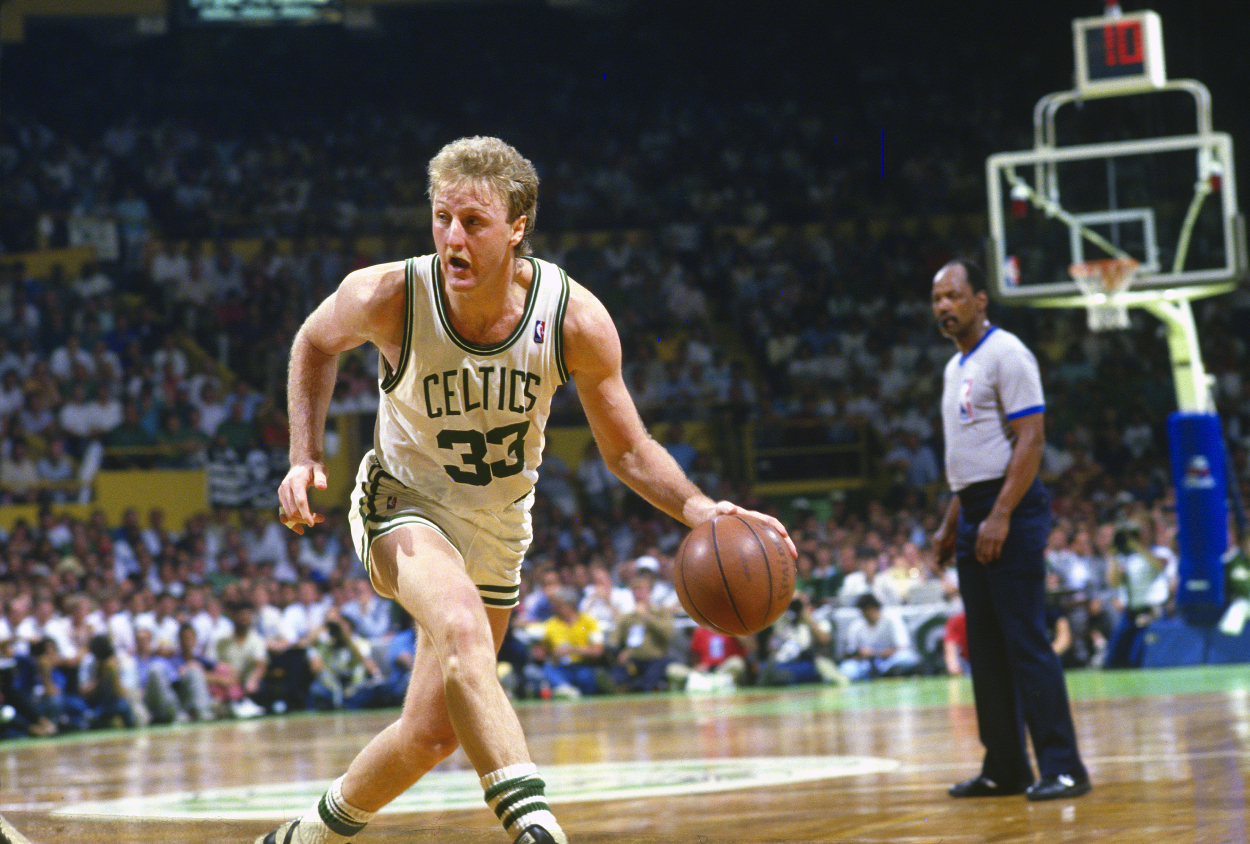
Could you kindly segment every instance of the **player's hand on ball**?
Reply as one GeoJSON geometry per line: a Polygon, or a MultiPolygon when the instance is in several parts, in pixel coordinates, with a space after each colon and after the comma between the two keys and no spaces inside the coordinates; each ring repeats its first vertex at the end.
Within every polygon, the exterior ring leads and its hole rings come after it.
{"type": "Polygon", "coordinates": [[[731,502],[722,500],[715,503],[714,509],[706,518],[712,518],[718,515],[729,515],[736,514],[758,518],[771,526],[778,533],[785,543],[790,553],[792,558],[797,558],[797,549],[785,526],[773,516],[760,512],[741,507],[731,502]]]}
{"type": "Polygon", "coordinates": [[[279,518],[283,525],[303,536],[305,526],[311,527],[324,521],[324,515],[312,512],[307,490],[310,486],[324,490],[327,486],[326,470],[323,464],[315,462],[293,464],[278,489],[279,503],[279,518]]]}
{"type": "Polygon", "coordinates": [[[797,572],[793,547],[774,526],[775,521],[755,512],[736,508],[733,512],[721,513],[697,524],[682,541],[674,558],[673,585],[683,609],[698,624],[708,629],[736,636],[751,635],[769,627],[790,605],[794,597],[797,572]]]}

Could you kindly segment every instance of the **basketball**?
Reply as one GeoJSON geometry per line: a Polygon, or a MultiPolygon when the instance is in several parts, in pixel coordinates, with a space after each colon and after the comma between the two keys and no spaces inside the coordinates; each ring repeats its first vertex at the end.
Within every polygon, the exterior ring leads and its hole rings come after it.
{"type": "Polygon", "coordinates": [[[675,558],[674,585],[682,606],[696,623],[711,630],[737,636],[753,634],[768,627],[783,613],[793,598],[796,580],[795,563],[784,540],[775,529],[757,517],[735,514],[717,516],[693,529],[682,542],[675,558]]]}

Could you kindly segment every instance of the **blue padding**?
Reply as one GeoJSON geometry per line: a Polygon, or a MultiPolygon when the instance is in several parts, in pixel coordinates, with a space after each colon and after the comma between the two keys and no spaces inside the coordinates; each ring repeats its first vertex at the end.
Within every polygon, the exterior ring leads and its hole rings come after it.
{"type": "Polygon", "coordinates": [[[1141,667],[1150,668],[1197,665],[1206,664],[1210,629],[1190,626],[1181,621],[1173,619],[1161,619],[1150,624],[1145,633],[1141,667]]]}
{"type": "Polygon", "coordinates": [[[1207,659],[1207,663],[1214,664],[1243,663],[1250,662],[1250,624],[1247,624],[1239,636],[1228,636],[1218,630],[1212,631],[1209,638],[1207,659]]]}

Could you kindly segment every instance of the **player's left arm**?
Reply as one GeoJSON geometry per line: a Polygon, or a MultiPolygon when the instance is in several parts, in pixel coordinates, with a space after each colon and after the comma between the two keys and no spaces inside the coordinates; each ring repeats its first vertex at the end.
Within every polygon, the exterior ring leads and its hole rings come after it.
{"type": "Polygon", "coordinates": [[[652,505],[689,526],[695,526],[719,514],[743,513],[758,516],[771,525],[787,543],[792,555],[797,555],[793,542],[782,524],[769,515],[747,510],[727,501],[713,501],[690,481],[670,454],[647,432],[623,378],[621,344],[613,321],[601,302],[581,285],[571,281],[570,302],[563,329],[565,362],[575,384],[590,427],[606,464],[613,473],[652,505]]]}

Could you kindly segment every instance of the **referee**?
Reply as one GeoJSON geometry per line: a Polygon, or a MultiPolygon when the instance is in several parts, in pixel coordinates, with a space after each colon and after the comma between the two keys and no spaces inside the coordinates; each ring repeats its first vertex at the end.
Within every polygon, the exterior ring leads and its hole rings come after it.
{"type": "Polygon", "coordinates": [[[946,365],[941,406],[945,439],[947,477],[954,495],[932,542],[942,564],[954,558],[966,616],[969,660],[980,738],[986,752],[979,775],[949,788],[951,797],[980,797],[1025,793],[1030,800],[1064,799],[1086,794],[1092,786],[1079,755],[1063,672],[1051,645],[1046,624],[1043,550],[1051,524],[1048,494],[1037,477],[1044,441],[1044,400],[1036,358],[1016,336],[990,324],[986,317],[988,298],[984,273],[975,263],[955,259],[937,272],[932,285],[932,309],[941,333],[955,342],[958,351],[946,365]],[[1027,725],[1041,777],[1035,782],[1025,741],[1027,725]]]}

